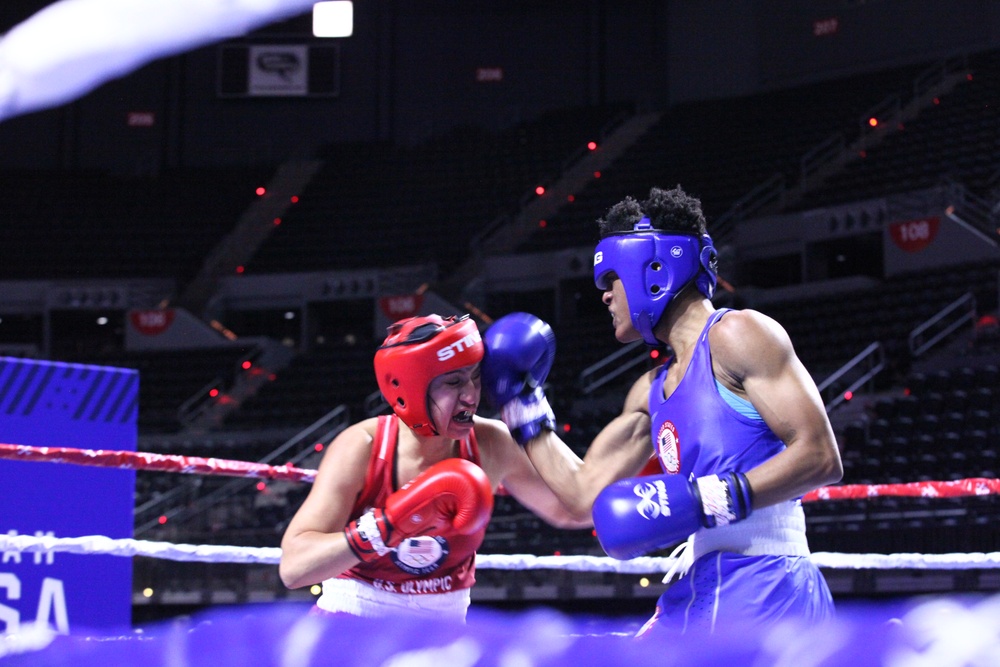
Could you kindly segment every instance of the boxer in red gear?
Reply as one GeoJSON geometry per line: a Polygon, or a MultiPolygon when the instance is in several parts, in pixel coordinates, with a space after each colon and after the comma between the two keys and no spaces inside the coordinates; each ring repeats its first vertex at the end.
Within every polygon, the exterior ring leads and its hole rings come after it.
{"type": "Polygon", "coordinates": [[[317,610],[373,617],[405,612],[463,621],[470,603],[470,589],[475,582],[475,553],[482,542],[492,509],[492,495],[501,483],[516,500],[554,526],[576,529],[590,524],[573,518],[548,488],[502,422],[475,416],[481,397],[480,365],[484,347],[477,327],[469,317],[447,318],[434,315],[406,319],[393,325],[375,357],[375,370],[381,391],[395,414],[364,420],[345,429],[327,447],[313,487],[284,533],[279,574],[289,589],[323,583],[317,610]]]}

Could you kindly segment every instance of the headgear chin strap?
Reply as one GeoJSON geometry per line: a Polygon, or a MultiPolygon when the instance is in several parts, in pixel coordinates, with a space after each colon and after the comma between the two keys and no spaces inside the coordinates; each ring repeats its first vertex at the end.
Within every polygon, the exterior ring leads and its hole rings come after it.
{"type": "Polygon", "coordinates": [[[655,327],[676,295],[693,282],[701,294],[710,299],[714,295],[717,279],[715,266],[717,254],[709,236],[677,231],[653,229],[648,218],[643,217],[630,231],[618,232],[608,235],[597,244],[594,259],[594,275],[597,288],[608,290],[611,284],[609,274],[614,273],[622,282],[628,302],[632,324],[648,344],[656,346],[659,342],[654,333],[655,327]]]}
{"type": "Polygon", "coordinates": [[[476,323],[467,316],[443,318],[434,314],[404,319],[388,327],[387,337],[375,353],[374,364],[377,381],[381,392],[396,414],[404,423],[420,435],[439,435],[430,414],[428,390],[433,379],[443,374],[481,362],[484,355],[484,345],[476,323]]]}

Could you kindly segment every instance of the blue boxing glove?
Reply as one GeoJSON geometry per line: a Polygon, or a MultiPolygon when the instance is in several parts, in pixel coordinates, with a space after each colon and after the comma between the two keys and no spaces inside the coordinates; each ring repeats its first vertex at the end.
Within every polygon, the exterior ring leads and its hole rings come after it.
{"type": "Polygon", "coordinates": [[[545,429],[554,430],[556,425],[555,418],[542,387],[554,361],[555,353],[555,336],[548,324],[529,313],[515,312],[500,318],[484,334],[485,354],[481,365],[483,390],[489,402],[501,410],[501,418],[508,427],[516,441],[523,446],[545,429]]]}
{"type": "Polygon", "coordinates": [[[744,473],[712,475],[689,480],[678,474],[666,474],[624,479],[609,485],[598,495],[593,507],[593,519],[598,540],[607,554],[616,559],[627,560],[680,542],[699,529],[723,526],[746,518],[752,511],[752,491],[744,473]]]}

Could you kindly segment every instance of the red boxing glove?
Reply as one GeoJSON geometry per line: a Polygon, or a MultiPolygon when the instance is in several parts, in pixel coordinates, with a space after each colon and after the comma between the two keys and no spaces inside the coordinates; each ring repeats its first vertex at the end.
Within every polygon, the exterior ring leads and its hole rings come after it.
{"type": "Polygon", "coordinates": [[[348,544],[357,557],[363,561],[372,561],[386,554],[404,540],[412,536],[444,533],[470,535],[482,529],[490,519],[493,507],[492,486],[482,468],[467,460],[453,458],[442,461],[429,468],[388,497],[385,508],[370,509],[345,528],[348,544]]]}

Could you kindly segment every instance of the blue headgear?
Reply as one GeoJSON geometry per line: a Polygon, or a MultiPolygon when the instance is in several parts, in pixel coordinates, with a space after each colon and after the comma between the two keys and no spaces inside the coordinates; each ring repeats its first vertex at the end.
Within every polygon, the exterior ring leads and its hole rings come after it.
{"type": "Polygon", "coordinates": [[[648,218],[644,217],[631,230],[609,234],[597,244],[594,259],[594,275],[597,288],[608,290],[611,283],[607,275],[613,272],[622,282],[628,302],[632,323],[648,344],[656,346],[659,342],[653,330],[675,296],[694,280],[700,293],[710,300],[714,294],[717,280],[715,267],[716,251],[709,236],[677,231],[653,229],[648,218]]]}

